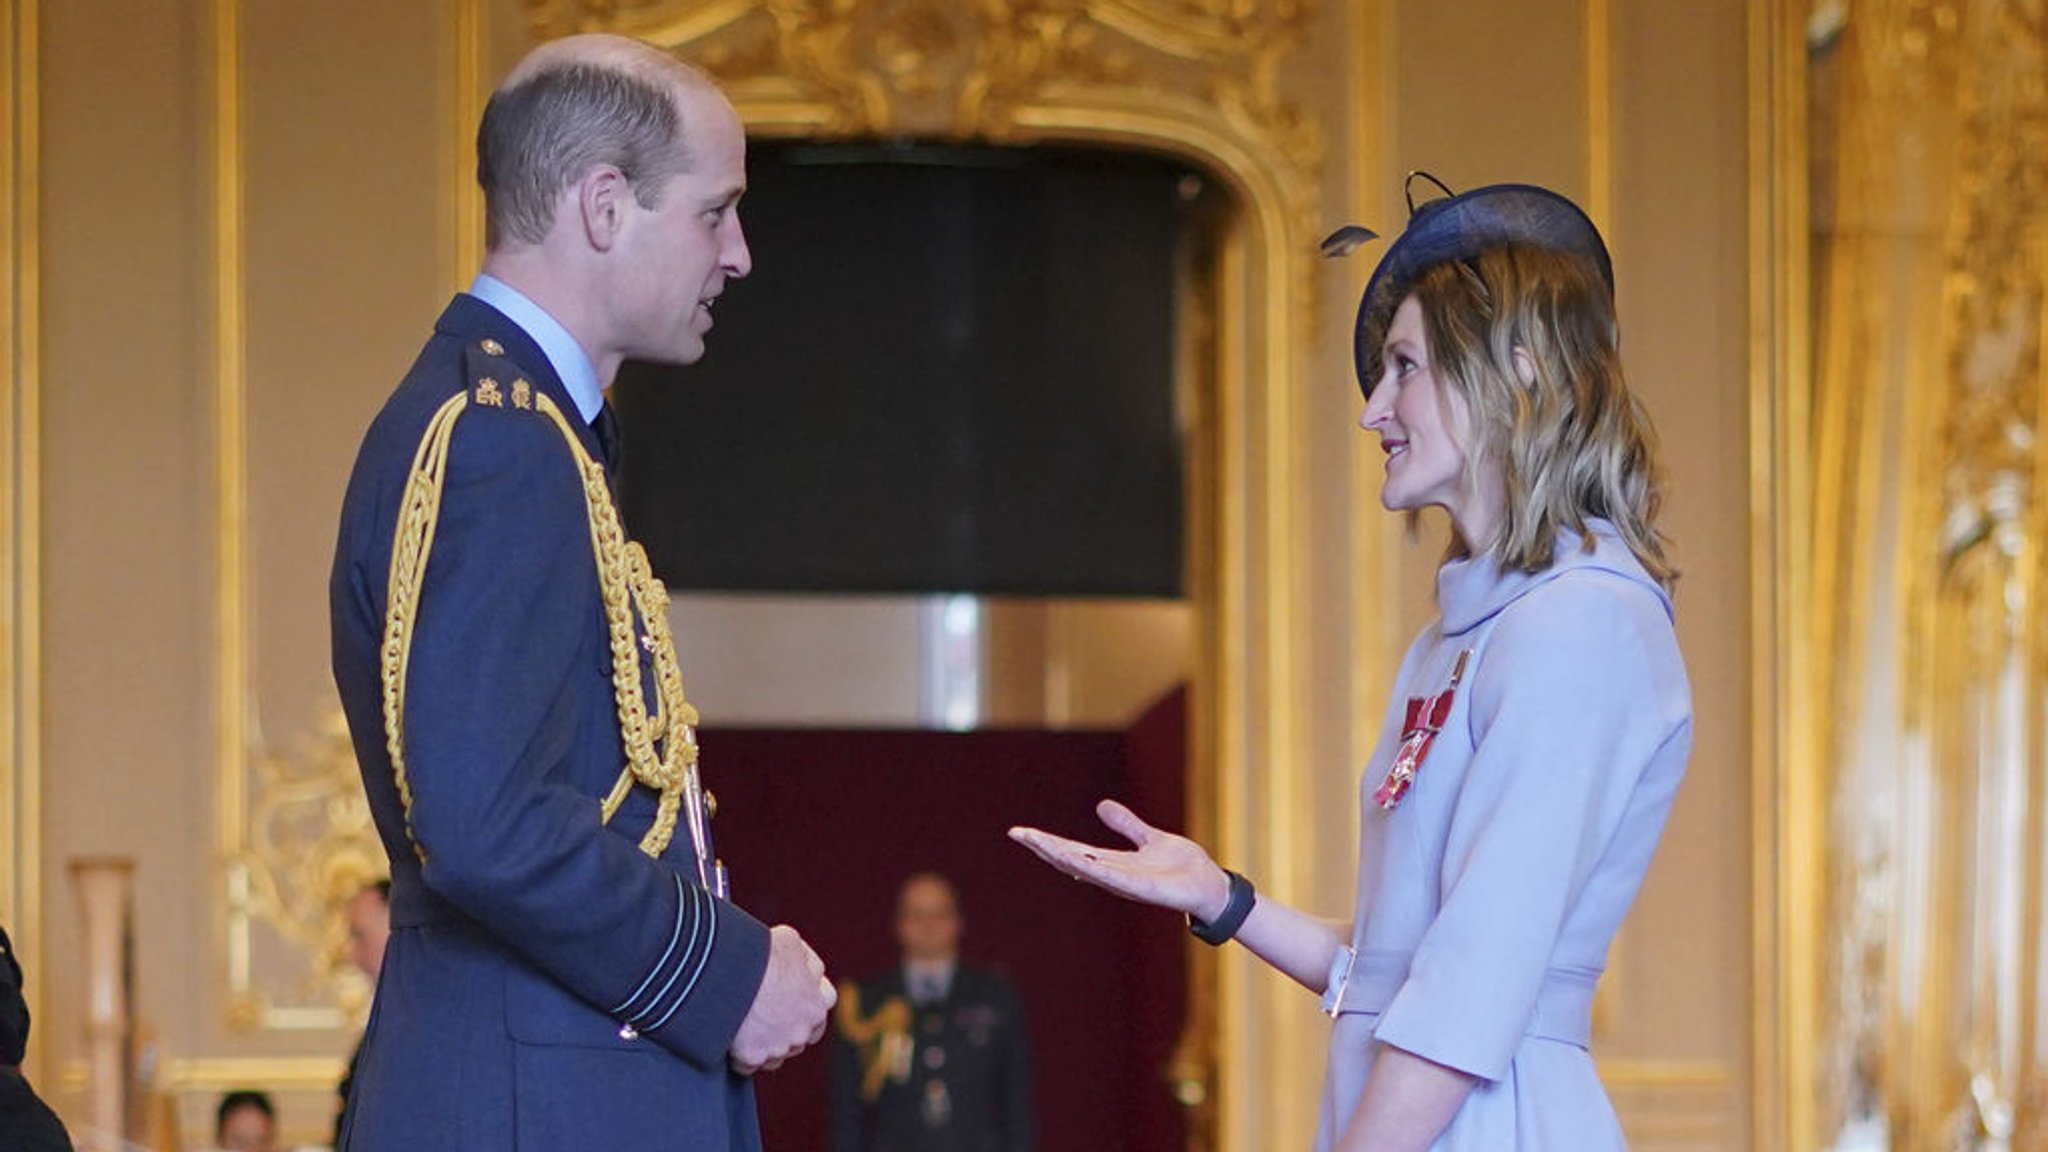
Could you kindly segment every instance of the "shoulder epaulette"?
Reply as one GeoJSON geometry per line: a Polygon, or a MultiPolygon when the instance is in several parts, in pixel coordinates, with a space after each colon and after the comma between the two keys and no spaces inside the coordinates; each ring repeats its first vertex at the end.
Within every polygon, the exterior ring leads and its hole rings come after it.
{"type": "Polygon", "coordinates": [[[464,347],[464,368],[468,401],[476,407],[536,411],[536,391],[527,373],[507,355],[507,350],[499,341],[486,337],[464,347]]]}

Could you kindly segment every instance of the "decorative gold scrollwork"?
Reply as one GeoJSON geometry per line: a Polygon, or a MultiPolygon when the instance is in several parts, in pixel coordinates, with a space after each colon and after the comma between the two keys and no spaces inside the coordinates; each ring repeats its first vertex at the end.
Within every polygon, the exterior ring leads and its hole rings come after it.
{"type": "Polygon", "coordinates": [[[1313,266],[1302,254],[1323,228],[1317,175],[1325,150],[1321,127],[1281,90],[1285,64],[1306,34],[1311,4],[1300,0],[529,0],[530,27],[541,38],[597,29],[632,35],[684,55],[719,78],[754,133],[824,139],[933,139],[1011,144],[1082,141],[1173,152],[1216,171],[1233,184],[1284,263],[1300,348],[1313,336],[1317,302],[1313,266]]]}
{"type": "Polygon", "coordinates": [[[342,905],[364,885],[387,874],[385,854],[373,824],[344,719],[336,706],[324,716],[316,735],[292,755],[264,754],[253,764],[246,848],[229,861],[230,1023],[243,1028],[335,1028],[360,1015],[368,1003],[370,987],[347,963],[342,905]]]}
{"type": "Polygon", "coordinates": [[[1823,1020],[1822,1136],[1846,1144],[1880,1130],[1897,1149],[2048,1147],[2048,1115],[2042,1111],[2044,958],[2048,808],[2048,618],[2042,611],[2048,517],[2043,484],[2044,319],[2048,303],[2048,12],[2024,0],[1884,0],[1854,7],[1830,72],[1838,85],[1840,139],[1821,158],[1840,169],[1815,208],[1827,263],[1819,315],[1817,535],[1835,540],[1818,551],[1817,689],[1830,701],[1829,931],[1823,970],[1833,992],[1823,1020]]]}

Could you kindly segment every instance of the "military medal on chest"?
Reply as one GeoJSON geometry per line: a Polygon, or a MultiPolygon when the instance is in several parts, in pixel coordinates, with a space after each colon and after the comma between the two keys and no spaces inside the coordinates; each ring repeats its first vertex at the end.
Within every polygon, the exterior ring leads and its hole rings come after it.
{"type": "Polygon", "coordinates": [[[1457,689],[1467,669],[1472,652],[1469,648],[1460,651],[1454,663],[1447,685],[1435,695],[1411,698],[1407,701],[1401,743],[1391,764],[1373,796],[1374,801],[1382,810],[1391,810],[1397,806],[1410,789],[1437,736],[1449,718],[1457,689]]]}

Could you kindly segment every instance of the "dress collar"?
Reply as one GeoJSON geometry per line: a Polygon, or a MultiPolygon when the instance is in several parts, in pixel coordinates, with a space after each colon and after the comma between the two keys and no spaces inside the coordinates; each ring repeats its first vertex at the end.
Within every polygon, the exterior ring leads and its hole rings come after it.
{"type": "Polygon", "coordinates": [[[1447,562],[1437,572],[1437,595],[1444,635],[1458,635],[1478,626],[1527,593],[1569,571],[1588,568],[1608,571],[1638,583],[1655,592],[1668,617],[1673,611],[1667,591],[1649,576],[1610,522],[1590,517],[1586,522],[1588,539],[1568,530],[1560,532],[1551,566],[1539,572],[1503,571],[1494,552],[1447,562]]]}

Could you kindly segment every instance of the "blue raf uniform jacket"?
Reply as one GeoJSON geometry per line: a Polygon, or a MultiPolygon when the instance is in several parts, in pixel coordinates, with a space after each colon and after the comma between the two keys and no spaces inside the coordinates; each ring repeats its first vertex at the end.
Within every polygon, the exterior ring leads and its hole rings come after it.
{"type": "Polygon", "coordinates": [[[653,791],[637,785],[608,824],[599,810],[625,762],[588,509],[573,450],[559,425],[536,410],[539,395],[550,397],[594,459],[603,451],[535,341],[498,311],[466,294],[451,302],[415,364],[368,429],[347,491],[330,585],[334,671],[376,823],[392,865],[392,932],[341,1143],[348,1152],[494,1152],[514,1149],[759,1150],[751,1082],[730,1070],[726,1053],[766,971],[768,930],[700,883],[687,821],[658,859],[639,848],[657,808],[653,791]],[[392,552],[406,480],[437,411],[465,390],[470,398],[447,439],[444,481],[402,681],[404,795],[387,748],[382,672],[392,552]]]}

